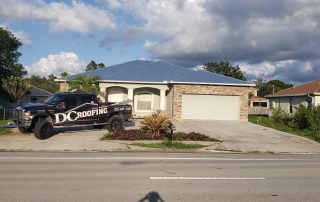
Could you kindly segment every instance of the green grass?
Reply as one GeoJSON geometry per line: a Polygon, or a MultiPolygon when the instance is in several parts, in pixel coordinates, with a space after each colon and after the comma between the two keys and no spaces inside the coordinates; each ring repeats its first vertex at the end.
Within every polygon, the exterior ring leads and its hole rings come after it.
{"type": "Polygon", "coordinates": [[[144,147],[151,148],[171,149],[197,149],[205,147],[204,145],[196,144],[187,144],[180,142],[172,142],[172,143],[168,141],[164,141],[160,143],[136,143],[132,144],[132,145],[144,147]]]}
{"type": "Polygon", "coordinates": [[[0,136],[5,135],[12,133],[13,132],[9,129],[5,128],[0,128],[0,136]]]}
{"type": "Polygon", "coordinates": [[[12,122],[12,120],[0,120],[0,125],[4,125],[8,123],[8,122],[12,122]]]}
{"type": "Polygon", "coordinates": [[[304,137],[306,137],[313,140],[317,140],[311,131],[305,130],[301,130],[295,127],[292,122],[288,122],[290,123],[287,125],[281,124],[274,124],[271,118],[269,117],[263,116],[249,115],[248,120],[253,123],[271,128],[275,129],[280,131],[289,133],[304,137]]]}
{"type": "MultiPolygon", "coordinates": [[[[0,128],[0,136],[5,135],[12,133],[13,132],[9,129],[5,128],[0,128]]],[[[4,125],[11,121],[12,120],[0,120],[0,125],[4,125]]]]}

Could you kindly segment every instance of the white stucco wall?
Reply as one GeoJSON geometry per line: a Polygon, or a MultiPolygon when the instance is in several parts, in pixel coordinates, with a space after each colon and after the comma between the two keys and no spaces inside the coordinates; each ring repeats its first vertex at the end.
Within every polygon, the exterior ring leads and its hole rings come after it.
{"type": "Polygon", "coordinates": [[[315,106],[320,105],[320,95],[316,95],[314,98],[314,104],[315,106]]]}
{"type": "Polygon", "coordinates": [[[172,108],[173,104],[173,88],[167,91],[167,111],[166,109],[168,117],[171,118],[173,117],[173,106],[172,108]]]}
{"type": "Polygon", "coordinates": [[[302,104],[307,107],[308,107],[307,98],[306,96],[297,96],[293,97],[283,97],[273,98],[269,98],[270,106],[275,107],[281,106],[280,107],[287,113],[291,112],[290,111],[290,98],[292,99],[293,111],[294,114],[295,112],[295,106],[299,106],[297,105],[302,104]]]}
{"type": "MultiPolygon", "coordinates": [[[[148,115],[149,115],[153,112],[155,112],[160,109],[160,91],[163,90],[169,90],[169,88],[167,84],[158,84],[140,83],[142,84],[136,83],[110,83],[107,82],[103,83],[99,83],[100,91],[105,93],[105,96],[108,97],[108,89],[116,87],[119,87],[124,88],[123,99],[123,101],[127,101],[129,98],[129,91],[132,90],[133,92],[133,103],[132,101],[133,109],[133,115],[136,117],[142,117],[148,115]],[[135,109],[135,98],[137,94],[144,91],[146,92],[150,92],[152,95],[153,99],[153,103],[152,110],[149,112],[142,112],[135,109]]],[[[167,94],[169,93],[166,93],[165,102],[166,100],[165,110],[167,110],[168,103],[168,99],[167,94]]]]}

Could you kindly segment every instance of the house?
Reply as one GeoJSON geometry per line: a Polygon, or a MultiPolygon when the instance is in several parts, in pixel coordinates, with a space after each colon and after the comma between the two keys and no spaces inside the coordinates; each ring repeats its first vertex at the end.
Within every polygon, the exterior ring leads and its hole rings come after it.
{"type": "Polygon", "coordinates": [[[275,93],[265,96],[265,97],[269,99],[270,106],[272,107],[276,107],[280,106],[286,113],[290,114],[295,113],[295,106],[302,104],[307,107],[316,106],[320,104],[320,80],[316,80],[299,86],[292,87],[287,89],[281,90],[275,93]]]}
{"type": "Polygon", "coordinates": [[[36,103],[41,103],[45,101],[46,99],[52,95],[53,94],[49,92],[34,86],[31,86],[30,92],[29,90],[20,100],[20,103],[29,103],[27,102],[36,103]]]}
{"type": "Polygon", "coordinates": [[[249,98],[249,110],[248,114],[251,115],[268,115],[269,113],[269,103],[268,99],[254,95],[249,98]]]}
{"type": "MultiPolygon", "coordinates": [[[[142,117],[158,110],[165,111],[170,118],[177,119],[195,119],[218,120],[247,120],[248,112],[248,96],[249,90],[255,85],[244,81],[201,70],[197,71],[176,65],[164,62],[158,62],[139,60],[129,62],[94,70],[67,77],[66,80],[70,81],[76,76],[83,75],[98,76],[99,87],[106,100],[104,101],[115,102],[129,101],[133,107],[133,112],[135,117],[142,117]]],[[[60,82],[60,90],[67,90],[66,81],[62,79],[56,81],[60,82]]]]}

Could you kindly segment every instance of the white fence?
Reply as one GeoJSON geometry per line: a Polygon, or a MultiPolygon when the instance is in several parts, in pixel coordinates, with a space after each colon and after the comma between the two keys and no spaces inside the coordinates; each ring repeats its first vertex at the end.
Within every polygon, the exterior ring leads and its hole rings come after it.
{"type": "Polygon", "coordinates": [[[271,110],[267,107],[249,107],[249,109],[248,114],[251,115],[269,115],[269,110],[271,110]]]}

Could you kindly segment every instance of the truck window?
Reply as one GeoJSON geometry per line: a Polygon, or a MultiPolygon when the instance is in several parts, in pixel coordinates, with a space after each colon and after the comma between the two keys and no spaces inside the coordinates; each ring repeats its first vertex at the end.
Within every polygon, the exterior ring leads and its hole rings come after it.
{"type": "Polygon", "coordinates": [[[69,96],[65,97],[63,101],[65,102],[66,110],[69,110],[74,108],[77,107],[77,103],[76,96],[69,96]]]}
{"type": "Polygon", "coordinates": [[[87,103],[94,103],[93,97],[88,95],[82,95],[81,97],[80,95],[80,100],[79,105],[81,105],[87,103]]]}

